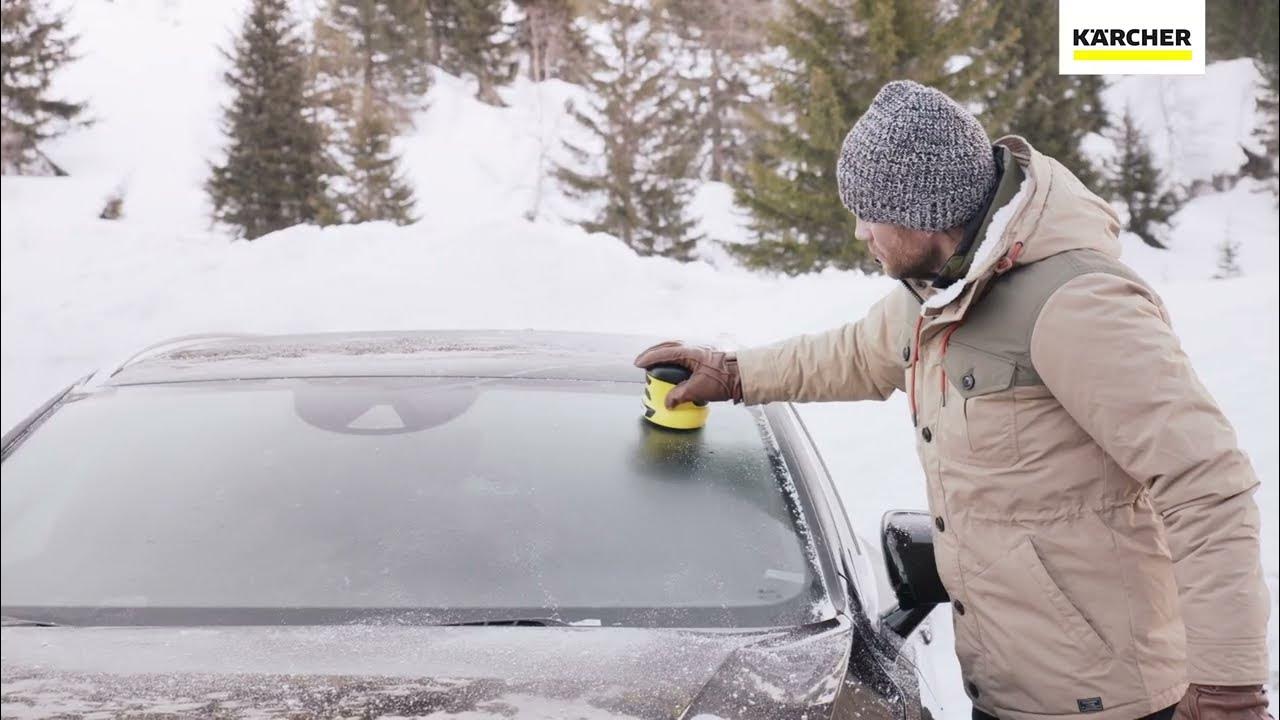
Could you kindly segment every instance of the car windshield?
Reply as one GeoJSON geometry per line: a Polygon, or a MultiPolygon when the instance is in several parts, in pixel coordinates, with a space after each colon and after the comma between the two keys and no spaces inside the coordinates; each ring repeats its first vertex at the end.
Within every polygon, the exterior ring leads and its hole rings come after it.
{"type": "Polygon", "coordinates": [[[3,463],[3,603],[5,616],[75,624],[202,624],[461,623],[521,619],[608,625],[742,627],[793,625],[816,620],[825,594],[796,491],[763,415],[755,409],[716,405],[705,428],[690,432],[662,430],[641,419],[640,384],[509,379],[333,378],[186,383],[112,388],[73,397],[38,426],[3,463]]]}

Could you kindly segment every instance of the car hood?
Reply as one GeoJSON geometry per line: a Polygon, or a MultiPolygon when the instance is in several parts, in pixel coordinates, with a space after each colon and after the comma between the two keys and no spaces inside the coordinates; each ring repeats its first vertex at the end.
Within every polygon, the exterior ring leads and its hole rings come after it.
{"type": "Polygon", "coordinates": [[[820,624],[781,631],[731,632],[595,627],[381,627],[377,626],[138,628],[9,627],[2,630],[4,717],[91,716],[195,714],[232,718],[368,716],[565,717],[681,718],[702,715],[773,718],[831,706],[843,680],[853,637],[849,622],[841,618],[820,624]]]}

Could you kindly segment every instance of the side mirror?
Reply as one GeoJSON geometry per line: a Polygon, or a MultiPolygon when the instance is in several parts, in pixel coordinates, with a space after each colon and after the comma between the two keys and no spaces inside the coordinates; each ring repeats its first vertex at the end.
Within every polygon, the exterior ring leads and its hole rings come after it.
{"type": "Polygon", "coordinates": [[[923,620],[936,605],[949,602],[950,598],[938,575],[933,546],[932,519],[928,513],[912,511],[890,511],[883,516],[881,532],[887,574],[892,588],[898,600],[898,607],[888,613],[883,619],[898,635],[905,637],[923,620]]]}

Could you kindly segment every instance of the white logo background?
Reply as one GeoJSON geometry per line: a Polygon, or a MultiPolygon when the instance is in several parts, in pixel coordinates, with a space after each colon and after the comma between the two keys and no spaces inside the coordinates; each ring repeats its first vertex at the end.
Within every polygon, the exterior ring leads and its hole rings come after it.
{"type": "MultiPolygon", "coordinates": [[[[1147,74],[1164,75],[1203,74],[1205,70],[1205,0],[1059,0],[1059,74],[1147,74]],[[1073,51],[1078,48],[1073,45],[1073,30],[1079,28],[1182,28],[1191,30],[1192,60],[1075,60],[1073,51]]],[[[1088,49],[1114,49],[1107,46],[1093,46],[1088,49]]],[[[1188,49],[1182,46],[1160,49],[1188,49]]]]}

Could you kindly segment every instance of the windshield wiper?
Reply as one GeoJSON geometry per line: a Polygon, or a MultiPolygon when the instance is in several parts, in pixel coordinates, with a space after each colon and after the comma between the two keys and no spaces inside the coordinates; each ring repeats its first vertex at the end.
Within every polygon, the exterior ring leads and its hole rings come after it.
{"type": "Polygon", "coordinates": [[[3,616],[0,620],[0,626],[7,627],[61,627],[59,623],[26,619],[8,616],[3,616]]]}
{"type": "Polygon", "coordinates": [[[559,627],[572,625],[570,623],[556,618],[544,617],[522,617],[520,618],[498,618],[469,621],[440,623],[439,626],[510,626],[514,627],[527,626],[533,627],[554,626],[559,627]]]}

